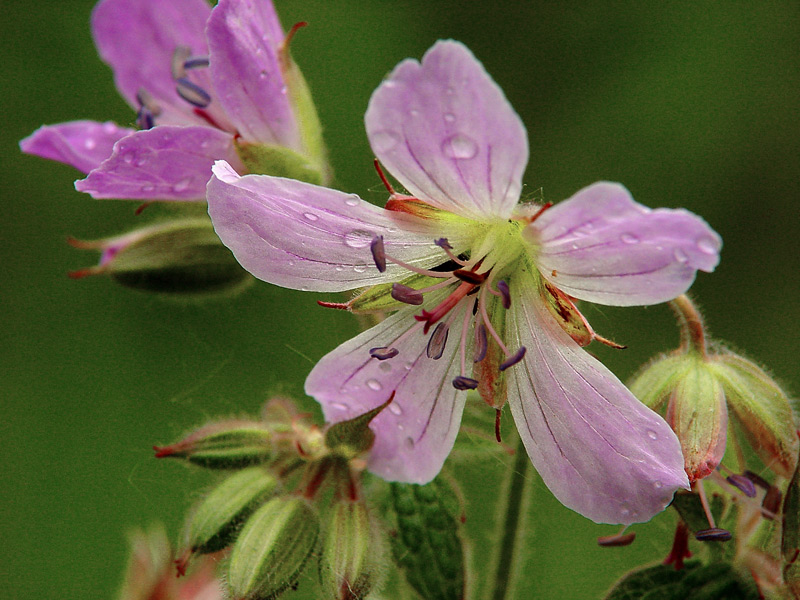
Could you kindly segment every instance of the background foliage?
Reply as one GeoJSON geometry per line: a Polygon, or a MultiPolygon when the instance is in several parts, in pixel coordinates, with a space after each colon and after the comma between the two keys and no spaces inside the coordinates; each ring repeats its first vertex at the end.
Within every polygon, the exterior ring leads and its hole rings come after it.
{"type": "MultiPolygon", "coordinates": [[[[16,142],[42,124],[81,118],[112,119],[129,125],[135,116],[115,92],[109,70],[97,58],[87,26],[93,0],[6,2],[0,27],[3,42],[0,148],[4,213],[0,225],[3,259],[0,373],[4,406],[0,570],[7,598],[113,598],[126,557],[125,530],[162,518],[175,534],[182,514],[206,476],[152,459],[151,445],[170,441],[210,416],[254,413],[268,395],[283,391],[302,399],[302,382],[314,361],[357,330],[348,315],[319,311],[312,296],[258,284],[230,302],[174,304],[114,286],[103,278],[69,281],[65,272],[93,263],[95,256],[68,248],[65,237],[98,238],[137,225],[133,203],[93,200],[72,190],[74,169],[19,154],[16,142]]],[[[705,310],[712,332],[764,364],[793,391],[800,389],[796,358],[799,354],[797,204],[800,194],[800,5],[796,2],[684,3],[628,2],[594,3],[409,1],[275,0],[285,26],[304,19],[311,25],[299,34],[292,49],[314,92],[340,187],[380,204],[386,196],[374,173],[362,119],[370,94],[390,68],[407,56],[419,58],[436,39],[451,37],[466,42],[501,86],[528,127],[532,150],[525,191],[557,202],[599,178],[624,182],[638,201],[651,206],[683,206],[704,216],[725,240],[721,265],[714,276],[701,274],[693,290],[705,310]]],[[[600,549],[593,539],[615,529],[596,525],[562,507],[534,480],[530,555],[524,575],[527,598],[595,598],[628,568],[663,557],[671,539],[671,517],[635,528],[640,538],[629,548],[600,549]]],[[[630,345],[625,352],[596,351],[624,379],[653,354],[676,344],[677,333],[665,306],[645,309],[589,309],[588,314],[599,333],[630,345]]],[[[468,480],[470,530],[481,539],[492,531],[494,460],[457,470],[468,480]]]]}

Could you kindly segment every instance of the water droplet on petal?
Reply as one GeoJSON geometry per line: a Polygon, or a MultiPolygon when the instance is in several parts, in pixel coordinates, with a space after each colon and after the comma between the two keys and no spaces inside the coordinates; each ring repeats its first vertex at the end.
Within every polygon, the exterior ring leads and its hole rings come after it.
{"type": "Polygon", "coordinates": [[[387,130],[381,130],[383,131],[374,132],[370,137],[370,141],[375,152],[378,153],[382,153],[387,152],[394,148],[401,140],[401,136],[395,132],[387,130]]]}
{"type": "Polygon", "coordinates": [[[149,185],[144,185],[142,188],[142,192],[147,193],[152,193],[155,189],[156,188],[152,185],[148,184],[149,185]]]}
{"type": "Polygon", "coordinates": [[[696,242],[698,249],[703,253],[712,255],[717,253],[719,249],[718,241],[708,236],[704,236],[699,238],[696,242]]]}
{"type": "Polygon", "coordinates": [[[623,503],[621,506],[620,513],[623,517],[627,517],[627,516],[631,515],[631,510],[627,503],[623,503]]]}
{"type": "Polygon", "coordinates": [[[142,157],[135,161],[135,165],[136,167],[140,167],[144,166],[147,162],[147,158],[143,157],[142,157]]]}
{"type": "Polygon", "coordinates": [[[379,391],[382,389],[382,385],[378,380],[374,379],[371,379],[367,380],[366,384],[368,388],[374,391],[379,391]]]}
{"type": "Polygon", "coordinates": [[[679,263],[684,264],[689,261],[689,257],[685,251],[680,248],[676,248],[673,253],[675,260],[679,263]]]}
{"type": "Polygon", "coordinates": [[[450,158],[462,160],[472,159],[478,154],[478,145],[473,139],[463,134],[456,134],[447,138],[443,143],[441,148],[444,155],[450,158]]]}
{"type": "Polygon", "coordinates": [[[655,431],[651,430],[647,430],[647,434],[650,439],[654,440],[658,439],[658,435],[655,431]]]}
{"type": "Polygon", "coordinates": [[[353,230],[344,235],[344,242],[346,246],[357,249],[361,248],[365,248],[370,245],[374,237],[374,233],[364,230],[353,230]]]}
{"type": "Polygon", "coordinates": [[[347,410],[348,407],[344,404],[338,402],[334,402],[330,404],[331,407],[336,409],[339,410],[347,410]]]}
{"type": "Polygon", "coordinates": [[[124,162],[129,164],[133,162],[134,157],[134,153],[130,152],[125,154],[124,154],[122,158],[124,162]]]}
{"type": "Polygon", "coordinates": [[[86,149],[91,150],[95,148],[96,146],[96,142],[93,138],[88,138],[84,140],[84,145],[86,149]]]}
{"type": "Polygon", "coordinates": [[[388,410],[393,414],[397,416],[399,416],[403,414],[401,407],[397,404],[393,402],[389,404],[388,410]]]}
{"type": "Polygon", "coordinates": [[[420,113],[419,112],[418,110],[414,109],[412,109],[409,114],[410,114],[411,117],[418,117],[420,113]]]}
{"type": "Polygon", "coordinates": [[[397,83],[394,81],[389,80],[391,81],[385,81],[382,86],[388,89],[393,89],[397,87],[397,83]]]}
{"type": "Polygon", "coordinates": [[[338,265],[335,267],[335,271],[337,272],[341,272],[344,271],[344,267],[340,265],[338,265]]]}
{"type": "Polygon", "coordinates": [[[659,489],[663,487],[663,483],[661,481],[657,480],[653,483],[653,487],[657,489],[659,489]]]}
{"type": "Polygon", "coordinates": [[[406,364],[405,362],[404,368],[409,371],[413,368],[414,364],[413,362],[407,362],[406,364]]]}
{"type": "Polygon", "coordinates": [[[413,450],[415,445],[414,439],[410,437],[406,437],[404,441],[404,443],[405,447],[409,450],[413,450]]]}
{"type": "Polygon", "coordinates": [[[366,272],[367,267],[364,265],[355,265],[353,268],[354,272],[358,273],[362,273],[366,272]]]}
{"type": "Polygon", "coordinates": [[[191,178],[184,178],[175,184],[173,188],[173,192],[179,193],[187,190],[191,182],[191,178]]]}
{"type": "Polygon", "coordinates": [[[383,371],[385,372],[389,372],[392,370],[392,366],[390,362],[388,362],[384,361],[379,364],[379,368],[383,371]]]}
{"type": "Polygon", "coordinates": [[[111,122],[107,122],[103,124],[103,131],[108,134],[111,134],[115,133],[116,129],[115,124],[111,122]]]}
{"type": "Polygon", "coordinates": [[[636,244],[640,242],[640,239],[636,235],[629,233],[623,233],[620,237],[620,241],[626,244],[636,244]]]}
{"type": "Polygon", "coordinates": [[[308,220],[313,222],[318,220],[318,216],[315,214],[308,212],[307,212],[303,214],[304,218],[308,220]]]}
{"type": "Polygon", "coordinates": [[[446,122],[450,123],[454,122],[456,118],[454,114],[450,113],[445,113],[443,117],[446,122]]]}
{"type": "Polygon", "coordinates": [[[361,199],[356,195],[352,194],[347,196],[345,200],[345,204],[348,206],[356,206],[360,203],[361,199]]]}

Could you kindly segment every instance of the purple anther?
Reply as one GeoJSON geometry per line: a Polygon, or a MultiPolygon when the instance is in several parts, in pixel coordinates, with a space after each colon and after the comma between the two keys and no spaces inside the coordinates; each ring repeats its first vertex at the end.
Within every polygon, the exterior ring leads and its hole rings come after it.
{"type": "Polygon", "coordinates": [[[374,358],[381,361],[393,358],[399,354],[399,350],[395,348],[391,347],[376,347],[369,350],[369,354],[374,358]]]}
{"type": "Polygon", "coordinates": [[[525,355],[526,351],[526,346],[521,346],[517,352],[501,364],[499,368],[500,371],[504,371],[520,362],[525,355]]]}
{"type": "Polygon", "coordinates": [[[439,323],[434,330],[429,339],[426,351],[427,356],[432,359],[436,360],[440,359],[443,354],[446,344],[449,332],[449,327],[444,323],[439,323]]]}
{"type": "Polygon", "coordinates": [[[200,68],[204,68],[208,67],[210,63],[208,57],[194,57],[185,61],[183,65],[184,69],[188,70],[200,68]]]}
{"type": "Polygon", "coordinates": [[[386,260],[385,249],[383,240],[383,236],[375,236],[372,240],[370,246],[371,253],[377,269],[382,273],[386,271],[386,260]]]}
{"type": "Polygon", "coordinates": [[[422,293],[417,290],[401,284],[394,283],[390,294],[392,298],[400,302],[413,305],[421,305],[424,299],[422,293]]]}
{"type": "Polygon", "coordinates": [[[479,385],[479,381],[474,379],[463,376],[457,376],[452,380],[452,384],[454,388],[461,391],[472,390],[476,389],[479,385]]]}
{"type": "Polygon", "coordinates": [[[473,357],[474,363],[479,363],[485,358],[488,346],[487,339],[487,332],[485,327],[481,322],[475,329],[475,343],[473,357]]]}
{"type": "Polygon", "coordinates": [[[748,497],[752,498],[756,496],[756,490],[755,485],[751,479],[743,475],[737,474],[732,474],[725,479],[730,483],[741,491],[748,497]]]}
{"type": "Polygon", "coordinates": [[[462,269],[458,269],[452,272],[453,275],[462,281],[476,285],[480,285],[484,282],[486,278],[486,274],[480,274],[475,272],[462,269]]]}
{"type": "Polygon", "coordinates": [[[136,124],[140,129],[144,130],[153,128],[155,124],[154,121],[154,116],[150,110],[146,106],[141,106],[138,110],[136,116],[136,124]]]}
{"type": "Polygon", "coordinates": [[[782,500],[782,492],[778,487],[772,486],[767,491],[762,502],[762,508],[767,511],[777,514],[780,508],[782,500]]]}
{"type": "Polygon", "coordinates": [[[206,108],[211,102],[211,96],[202,88],[198,85],[185,78],[180,78],[176,80],[176,89],[179,96],[189,103],[199,108],[206,108]]]}
{"type": "Polygon", "coordinates": [[[505,280],[500,280],[497,284],[497,288],[501,295],[502,301],[502,305],[505,309],[509,309],[511,305],[511,301],[509,289],[508,285],[505,280]]]}
{"type": "Polygon", "coordinates": [[[186,77],[185,63],[191,56],[191,49],[186,46],[177,46],[173,54],[171,62],[171,73],[174,80],[178,80],[186,77]]]}
{"type": "Polygon", "coordinates": [[[727,541],[732,538],[732,534],[727,530],[719,528],[709,528],[711,529],[700,530],[695,533],[695,538],[699,541],[727,541]]]}
{"type": "Polygon", "coordinates": [[[765,490],[767,490],[772,486],[769,482],[759,475],[749,470],[745,470],[743,473],[744,477],[749,479],[756,485],[760,487],[765,490]]]}
{"type": "Polygon", "coordinates": [[[434,244],[446,250],[452,250],[453,248],[449,243],[447,239],[448,238],[440,238],[436,240],[435,239],[434,244]]]}

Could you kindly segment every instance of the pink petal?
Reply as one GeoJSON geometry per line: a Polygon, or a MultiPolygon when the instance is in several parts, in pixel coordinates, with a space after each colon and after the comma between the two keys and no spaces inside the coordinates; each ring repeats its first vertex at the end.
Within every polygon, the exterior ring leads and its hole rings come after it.
{"type": "Polygon", "coordinates": [[[98,199],[109,198],[151,200],[203,200],[213,164],[216,159],[225,158],[239,165],[231,134],[206,127],[190,127],[158,126],[153,129],[138,131],[120,140],[114,147],[113,154],[83,180],[76,182],[76,189],[89,194],[98,199]]]}
{"type": "Polygon", "coordinates": [[[369,470],[387,480],[423,484],[433,479],[439,472],[453,445],[458,432],[466,394],[455,389],[450,382],[459,374],[458,343],[461,319],[456,319],[443,355],[436,361],[426,355],[427,338],[413,318],[414,307],[400,311],[378,325],[343,344],[320,360],[306,380],[305,391],[322,405],[326,422],[337,422],[362,414],[386,401],[395,390],[394,401],[370,423],[376,439],[369,458],[369,470]],[[380,361],[369,354],[371,347],[395,346],[400,352],[393,359],[380,361]],[[417,330],[397,341],[411,327],[417,330]]]}
{"type": "Polygon", "coordinates": [[[449,237],[455,245],[461,241],[457,233],[432,228],[440,222],[427,221],[402,213],[386,211],[363,201],[354,195],[289,179],[258,175],[239,176],[228,164],[216,163],[208,189],[209,212],[218,235],[245,268],[258,278],[288,288],[318,291],[340,291],[398,280],[409,272],[390,261],[385,273],[380,273],[374,263],[369,244],[375,236],[382,235],[388,255],[423,268],[434,266],[447,260],[441,249],[432,243],[439,237],[449,237]]]}
{"type": "Polygon", "coordinates": [[[92,121],[82,120],[41,127],[20,142],[20,147],[23,152],[68,164],[85,173],[99,166],[101,162],[110,156],[115,142],[135,130],[118,126],[111,122],[100,123],[92,121]]]}
{"type": "Polygon", "coordinates": [[[221,0],[213,11],[208,26],[208,41],[210,49],[211,74],[219,100],[234,126],[246,141],[287,146],[297,150],[301,149],[299,131],[292,109],[278,59],[278,49],[285,38],[272,3],[267,0],[221,0]]]}
{"type": "MultiPolygon", "coordinates": [[[[178,96],[171,71],[172,58],[177,46],[187,46],[195,56],[209,56],[204,30],[212,8],[206,0],[102,0],[95,8],[92,15],[92,31],[101,58],[113,68],[117,87],[132,107],[138,108],[136,94],[140,88],[146,89],[163,110],[157,121],[162,124],[200,124],[200,120],[192,114],[192,107],[178,96]]],[[[200,70],[193,77],[199,76],[200,86],[209,88],[207,75],[200,70]]]]}
{"type": "Polygon", "coordinates": [[[680,445],[676,436],[662,418],[639,402],[612,373],[578,346],[558,325],[538,298],[533,281],[521,281],[510,289],[515,296],[508,316],[511,347],[526,346],[527,350],[523,362],[509,369],[509,405],[530,458],[547,486],[564,505],[599,523],[630,523],[646,521],[666,507],[677,489],[688,487],[680,445]]]}
{"type": "Polygon", "coordinates": [[[501,90],[465,46],[455,41],[439,41],[425,55],[421,63],[409,59],[399,64],[372,96],[365,118],[367,132],[374,152],[379,159],[413,195],[437,207],[473,218],[491,216],[508,217],[519,198],[522,178],[528,158],[527,136],[523,125],[501,90]]]}
{"type": "Polygon", "coordinates": [[[537,254],[539,267],[546,279],[566,293],[576,298],[604,304],[622,306],[654,304],[672,299],[686,291],[694,280],[697,270],[712,272],[719,261],[721,238],[703,219],[683,209],[650,209],[635,202],[625,188],[619,184],[600,182],[583,189],[567,200],[547,210],[525,230],[525,235],[540,247],[537,254]]]}

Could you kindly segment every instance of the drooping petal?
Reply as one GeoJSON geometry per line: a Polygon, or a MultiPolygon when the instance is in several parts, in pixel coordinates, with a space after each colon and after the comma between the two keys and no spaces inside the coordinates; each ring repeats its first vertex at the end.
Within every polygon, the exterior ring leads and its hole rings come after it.
{"type": "Polygon", "coordinates": [[[455,41],[440,41],[427,52],[420,63],[411,59],[401,62],[373,94],[365,118],[367,131],[374,153],[413,195],[437,207],[473,218],[490,216],[507,217],[519,199],[522,176],[528,160],[527,134],[521,121],[500,89],[466,47],[455,41]]]}
{"type": "Polygon", "coordinates": [[[305,392],[321,403],[326,422],[337,422],[362,414],[386,401],[394,391],[394,400],[370,424],[377,437],[369,457],[369,469],[386,480],[423,484],[429,482],[437,475],[452,447],[458,432],[466,395],[456,390],[451,382],[460,372],[458,341],[462,319],[454,319],[453,330],[440,358],[434,360],[426,354],[429,335],[423,336],[422,327],[413,320],[414,307],[400,311],[383,322],[343,344],[320,360],[306,379],[305,392]],[[370,356],[369,349],[378,347],[396,348],[399,352],[392,359],[382,360],[370,356]],[[415,331],[406,333],[410,325],[415,331]]]}
{"type": "Polygon", "coordinates": [[[110,198],[152,200],[201,200],[205,198],[206,184],[211,176],[211,167],[216,159],[224,158],[240,165],[233,143],[233,136],[222,131],[206,127],[189,127],[159,126],[152,129],[139,131],[120,140],[114,147],[112,155],[84,179],[76,182],[76,189],[89,194],[98,199],[110,198]]]}
{"type": "Polygon", "coordinates": [[[43,126],[19,143],[23,152],[68,164],[83,172],[87,173],[98,166],[111,155],[113,146],[121,138],[132,133],[133,129],[121,127],[112,122],[101,123],[93,121],[83,120],[43,126]]]}
{"type": "Polygon", "coordinates": [[[375,236],[383,236],[385,251],[389,256],[425,269],[445,262],[448,258],[434,242],[444,229],[455,245],[464,239],[455,225],[448,231],[448,223],[441,221],[426,221],[408,214],[386,211],[363,201],[354,195],[289,179],[258,175],[238,176],[229,165],[221,162],[215,165],[213,177],[208,186],[209,213],[219,236],[245,268],[258,278],[284,287],[317,291],[341,291],[399,280],[409,273],[388,259],[387,270],[382,274],[375,265],[370,245],[375,236]]]}
{"type": "Polygon", "coordinates": [[[609,305],[624,306],[655,304],[672,299],[685,292],[694,280],[697,270],[712,272],[717,265],[722,242],[718,234],[701,218],[683,209],[650,209],[635,202],[628,191],[620,184],[601,182],[585,188],[567,200],[545,211],[524,232],[525,236],[539,246],[537,253],[538,265],[544,277],[554,285],[575,298],[609,305]]]}
{"type": "Polygon", "coordinates": [[[285,38],[271,0],[221,0],[212,13],[208,26],[211,77],[219,99],[229,118],[245,141],[277,144],[300,150],[299,131],[290,103],[286,85],[283,78],[278,57],[278,48],[285,38]]]}
{"type": "MultiPolygon", "coordinates": [[[[178,46],[188,47],[193,55],[208,56],[205,34],[205,27],[212,8],[205,0],[102,0],[92,12],[92,31],[101,58],[113,68],[116,86],[134,109],[138,107],[136,96],[140,88],[145,88],[163,111],[157,122],[164,124],[199,124],[199,120],[192,115],[191,106],[178,96],[171,70],[173,54],[178,46]]],[[[207,76],[200,75],[203,80],[208,80],[207,76]]]]}
{"type": "Polygon", "coordinates": [[[676,436],[662,418],[639,402],[609,370],[579,347],[558,325],[538,298],[534,281],[515,280],[508,328],[511,347],[525,346],[527,351],[522,362],[506,371],[509,382],[509,405],[529,456],[547,486],[564,505],[599,523],[630,523],[646,521],[666,507],[676,489],[688,487],[680,445],[676,436]]]}

